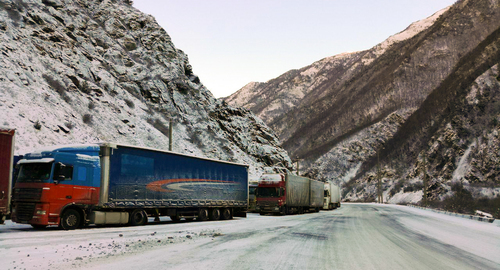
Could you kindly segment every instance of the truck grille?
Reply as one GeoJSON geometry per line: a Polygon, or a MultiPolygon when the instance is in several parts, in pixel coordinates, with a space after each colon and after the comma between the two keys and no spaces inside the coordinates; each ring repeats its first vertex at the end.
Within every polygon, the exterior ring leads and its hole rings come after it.
{"type": "Polygon", "coordinates": [[[35,203],[18,203],[20,204],[16,204],[15,208],[16,210],[16,216],[18,221],[28,221],[32,219],[34,213],[35,207],[35,203]]]}
{"type": "Polygon", "coordinates": [[[256,203],[261,207],[273,207],[277,206],[277,202],[273,201],[263,201],[256,203]]]}
{"type": "Polygon", "coordinates": [[[38,188],[16,188],[14,192],[13,200],[16,201],[33,201],[37,202],[40,201],[42,193],[42,189],[38,188]]]}

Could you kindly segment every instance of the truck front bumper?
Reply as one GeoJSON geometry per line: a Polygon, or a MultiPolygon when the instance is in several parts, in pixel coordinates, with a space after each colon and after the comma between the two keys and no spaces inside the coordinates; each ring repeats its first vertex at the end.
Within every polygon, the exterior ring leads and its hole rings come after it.
{"type": "Polygon", "coordinates": [[[12,221],[17,223],[37,225],[58,225],[59,215],[49,214],[49,204],[37,203],[17,203],[13,209],[12,216],[12,221]]]}
{"type": "Polygon", "coordinates": [[[256,207],[256,211],[258,212],[265,213],[279,213],[281,209],[280,208],[279,206],[261,206],[257,205],[256,207]]]}

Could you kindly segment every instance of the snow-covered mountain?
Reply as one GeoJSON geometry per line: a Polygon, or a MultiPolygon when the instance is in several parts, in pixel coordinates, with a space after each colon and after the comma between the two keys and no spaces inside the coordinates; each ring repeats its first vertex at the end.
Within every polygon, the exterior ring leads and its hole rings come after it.
{"type": "Polygon", "coordinates": [[[500,109],[498,105],[499,77],[497,65],[500,61],[500,0],[460,0],[450,7],[439,11],[430,17],[412,24],[408,28],[366,51],[348,53],[326,58],[298,70],[293,70],[265,83],[251,83],[226,99],[230,105],[241,105],[263,118],[278,134],[290,156],[303,159],[301,167],[309,169],[308,175],[343,183],[344,198],[351,200],[373,200],[376,195],[376,180],[377,164],[381,165],[385,201],[396,202],[419,202],[422,198],[422,158],[427,156],[425,166],[431,180],[428,197],[436,199],[450,193],[454,183],[463,183],[477,198],[483,196],[494,197],[500,194],[500,169],[497,165],[500,155],[496,147],[500,142],[497,135],[499,131],[500,109]]]}
{"type": "Polygon", "coordinates": [[[291,161],[274,134],[265,123],[248,110],[230,106],[216,99],[201,83],[189,64],[187,54],[175,47],[166,31],[160,27],[152,16],[144,14],[131,6],[131,1],[111,0],[94,1],[88,0],[0,0],[0,106],[1,110],[0,125],[17,129],[16,153],[21,154],[45,145],[83,143],[106,141],[164,149],[168,149],[168,130],[169,120],[173,120],[174,126],[173,150],[177,152],[249,164],[251,178],[257,178],[267,166],[272,169],[289,168],[291,161]]]}

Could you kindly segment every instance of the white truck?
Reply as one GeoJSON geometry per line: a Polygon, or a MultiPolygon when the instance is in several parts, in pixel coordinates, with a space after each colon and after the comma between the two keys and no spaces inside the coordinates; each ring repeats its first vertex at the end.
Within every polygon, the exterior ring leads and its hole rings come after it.
{"type": "Polygon", "coordinates": [[[326,210],[330,210],[335,209],[341,206],[340,190],[339,186],[336,185],[332,182],[326,182],[324,185],[324,200],[323,209],[326,210]]]}

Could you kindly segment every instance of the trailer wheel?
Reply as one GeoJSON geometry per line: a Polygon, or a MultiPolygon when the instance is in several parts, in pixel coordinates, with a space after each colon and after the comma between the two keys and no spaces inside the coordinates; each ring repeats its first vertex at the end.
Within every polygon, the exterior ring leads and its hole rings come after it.
{"type": "Polygon", "coordinates": [[[211,209],[209,217],[210,217],[210,220],[219,220],[221,216],[220,211],[218,208],[214,208],[212,209],[211,209]]]}
{"type": "Polygon", "coordinates": [[[223,210],[222,208],[221,219],[223,220],[227,220],[231,219],[231,210],[228,208],[224,208],[223,210]]]}
{"type": "Polygon", "coordinates": [[[170,219],[175,222],[176,222],[180,221],[180,217],[176,215],[174,216],[175,215],[171,216],[170,215],[170,219]]]}
{"type": "Polygon", "coordinates": [[[197,219],[199,221],[204,221],[208,220],[209,216],[208,211],[206,208],[202,208],[201,210],[200,208],[197,219]]]}
{"type": "Polygon", "coordinates": [[[60,222],[60,227],[65,230],[73,230],[79,227],[81,219],[80,213],[77,210],[73,209],[68,209],[62,214],[60,222]]]}
{"type": "Polygon", "coordinates": [[[147,215],[145,211],[141,209],[136,209],[131,212],[129,220],[129,224],[133,226],[138,226],[145,225],[147,222],[147,215]]]}

